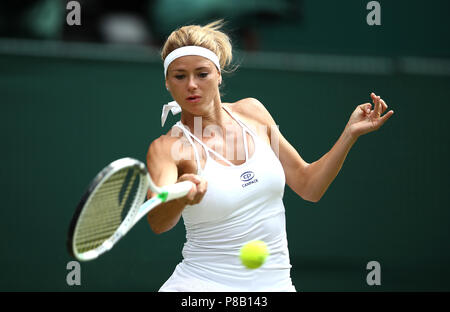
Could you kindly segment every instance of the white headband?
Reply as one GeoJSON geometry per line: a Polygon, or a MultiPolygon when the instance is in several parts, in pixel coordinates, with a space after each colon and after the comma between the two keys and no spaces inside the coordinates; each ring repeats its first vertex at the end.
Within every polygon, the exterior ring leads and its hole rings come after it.
{"type": "Polygon", "coordinates": [[[164,70],[165,78],[167,75],[167,70],[170,64],[176,59],[183,56],[193,55],[200,56],[204,57],[212,61],[220,72],[220,65],[218,56],[210,50],[199,46],[185,46],[180,48],[176,49],[169,54],[167,56],[164,61],[164,70]]]}

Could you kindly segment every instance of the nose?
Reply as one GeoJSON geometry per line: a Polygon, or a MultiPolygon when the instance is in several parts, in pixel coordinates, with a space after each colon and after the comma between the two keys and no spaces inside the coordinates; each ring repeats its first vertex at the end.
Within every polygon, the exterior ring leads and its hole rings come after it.
{"type": "Polygon", "coordinates": [[[195,77],[191,76],[190,77],[188,81],[188,90],[191,91],[197,89],[198,85],[197,87],[197,84],[195,80],[195,77]]]}

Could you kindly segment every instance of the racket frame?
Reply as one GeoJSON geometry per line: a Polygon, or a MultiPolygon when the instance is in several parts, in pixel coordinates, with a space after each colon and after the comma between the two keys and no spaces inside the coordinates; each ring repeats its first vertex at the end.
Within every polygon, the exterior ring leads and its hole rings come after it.
{"type": "Polygon", "coordinates": [[[122,158],[111,163],[102,170],[93,180],[84,194],[77,207],[69,227],[68,244],[69,253],[78,260],[83,261],[93,260],[113,247],[140,219],[152,209],[167,199],[167,193],[163,189],[156,186],[151,179],[144,164],[138,160],[131,158],[122,158]],[[139,183],[138,190],[130,209],[126,216],[112,236],[107,239],[100,245],[94,249],[83,253],[77,253],[75,246],[74,241],[77,230],[78,221],[82,216],[85,211],[84,207],[86,207],[104,182],[108,180],[110,176],[128,167],[129,168],[134,167],[138,169],[139,177],[139,183]],[[145,202],[149,188],[157,195],[145,202]]]}

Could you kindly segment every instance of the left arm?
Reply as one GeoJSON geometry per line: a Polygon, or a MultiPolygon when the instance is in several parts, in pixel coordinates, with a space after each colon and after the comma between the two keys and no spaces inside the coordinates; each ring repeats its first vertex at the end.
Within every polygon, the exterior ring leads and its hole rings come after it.
{"type": "Polygon", "coordinates": [[[392,110],[382,116],[387,108],[386,103],[378,96],[373,93],[371,95],[374,105],[373,111],[370,103],[361,104],[353,112],[344,130],[338,140],[330,150],[318,160],[310,164],[304,161],[298,153],[282,135],[269,113],[259,101],[253,99],[248,103],[253,105],[252,113],[254,117],[256,114],[262,122],[269,127],[270,131],[274,131],[277,133],[270,133],[271,138],[276,137],[278,144],[278,155],[286,176],[286,182],[292,190],[304,199],[313,202],[319,201],[339,172],[351,148],[360,136],[379,129],[394,113],[392,110]]]}
{"type": "Polygon", "coordinates": [[[324,155],[318,160],[310,164],[304,174],[308,177],[309,187],[307,191],[309,200],[313,202],[318,202],[326,191],[341,169],[349,151],[357,139],[351,132],[348,127],[346,127],[337,141],[331,149],[331,150],[324,155]]]}
{"type": "Polygon", "coordinates": [[[315,202],[319,201],[339,172],[345,160],[348,153],[353,145],[360,136],[379,129],[394,113],[392,110],[382,116],[388,107],[384,101],[373,93],[371,95],[375,107],[371,111],[372,105],[369,103],[359,105],[352,114],[344,130],[338,140],[334,145],[331,150],[324,155],[318,160],[309,165],[303,173],[307,176],[308,184],[307,194],[310,199],[315,202]]]}

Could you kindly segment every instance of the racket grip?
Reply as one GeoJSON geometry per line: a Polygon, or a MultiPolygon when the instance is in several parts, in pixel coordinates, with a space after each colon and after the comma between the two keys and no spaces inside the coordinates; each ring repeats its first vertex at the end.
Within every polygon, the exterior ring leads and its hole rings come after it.
{"type": "Polygon", "coordinates": [[[165,186],[164,191],[168,192],[166,201],[167,201],[185,196],[191,190],[194,185],[191,181],[183,181],[166,187],[165,186]]]}

